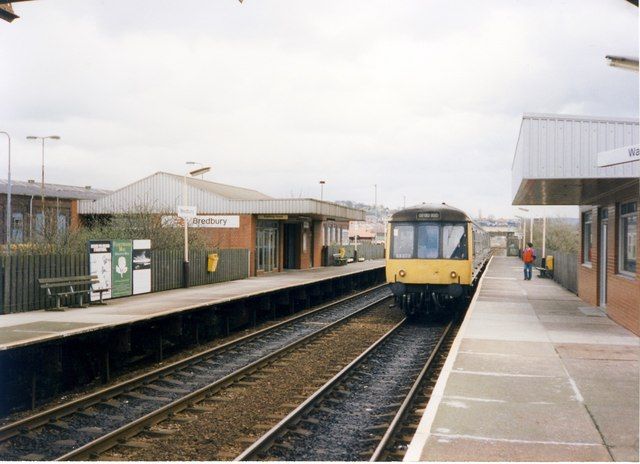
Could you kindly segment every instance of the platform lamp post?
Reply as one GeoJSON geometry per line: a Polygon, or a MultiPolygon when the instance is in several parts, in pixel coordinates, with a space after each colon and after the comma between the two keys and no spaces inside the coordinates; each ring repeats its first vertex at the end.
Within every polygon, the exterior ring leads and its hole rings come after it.
{"type": "MultiPolygon", "coordinates": [[[[204,164],[199,162],[191,161],[187,161],[186,164],[189,165],[199,165],[201,168],[204,167],[204,164]]],[[[204,173],[202,173],[200,178],[203,179],[204,173]]]]}
{"type": "Polygon", "coordinates": [[[44,236],[45,230],[45,169],[44,156],[45,140],[48,139],[56,140],[60,140],[60,136],[56,135],[51,135],[49,136],[27,136],[26,138],[29,140],[35,140],[40,139],[42,142],[42,156],[41,179],[41,191],[42,213],[42,232],[44,236]]]}
{"type": "Polygon", "coordinates": [[[321,191],[320,200],[323,201],[323,196],[324,186],[326,182],[327,181],[321,180],[319,182],[321,191]]]}
{"type": "Polygon", "coordinates": [[[8,255],[10,251],[11,235],[11,219],[12,215],[11,204],[12,187],[11,174],[11,139],[9,134],[4,131],[0,131],[0,134],[6,135],[8,142],[8,175],[7,198],[6,223],[6,250],[8,255]]]}
{"type": "MultiPolygon", "coordinates": [[[[522,249],[524,250],[526,243],[526,218],[522,218],[523,228],[523,242],[522,249]]],[[[530,210],[526,208],[519,207],[518,209],[525,212],[530,212],[530,210]]],[[[530,241],[532,241],[532,239],[533,221],[531,221],[531,237],[530,241]]]]}
{"type": "MultiPolygon", "coordinates": [[[[189,257],[188,234],[188,225],[189,217],[185,216],[183,217],[184,227],[184,250],[183,273],[183,288],[189,288],[189,257]]],[[[183,206],[188,206],[188,202],[187,175],[194,177],[198,175],[202,175],[210,171],[211,167],[201,167],[201,168],[185,173],[183,185],[183,200],[186,204],[183,206]]],[[[190,164],[191,162],[186,163],[190,164]]]]}

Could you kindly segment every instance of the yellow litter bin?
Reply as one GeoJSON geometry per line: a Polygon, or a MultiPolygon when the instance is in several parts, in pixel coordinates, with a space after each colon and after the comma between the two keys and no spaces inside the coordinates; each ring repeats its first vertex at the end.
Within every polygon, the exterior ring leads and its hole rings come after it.
{"type": "Polygon", "coordinates": [[[554,258],[552,255],[548,255],[545,260],[546,268],[551,271],[554,269],[554,258]]]}
{"type": "Polygon", "coordinates": [[[219,258],[218,254],[216,253],[210,253],[212,254],[208,254],[207,265],[207,272],[212,273],[216,271],[219,258]]]}

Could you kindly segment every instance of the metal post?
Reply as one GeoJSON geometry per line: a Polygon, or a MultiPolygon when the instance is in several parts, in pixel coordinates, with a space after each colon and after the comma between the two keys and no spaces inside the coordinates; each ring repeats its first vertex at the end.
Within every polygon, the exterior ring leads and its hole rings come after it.
{"type": "Polygon", "coordinates": [[[42,213],[42,230],[43,238],[45,235],[46,226],[45,228],[46,221],[45,218],[45,176],[44,153],[45,139],[44,137],[41,139],[42,143],[42,156],[41,187],[41,191],[42,213]]]}
{"type": "MultiPolygon", "coordinates": [[[[184,249],[183,272],[183,287],[188,289],[189,285],[189,260],[188,237],[188,218],[183,218],[184,226],[184,249]]],[[[185,203],[185,206],[190,206],[188,205],[187,180],[187,176],[186,172],[184,176],[183,189],[183,199],[185,203]]]]}
{"type": "Polygon", "coordinates": [[[543,260],[546,256],[546,211],[544,211],[543,214],[543,221],[542,242],[542,256],[543,260]]]}
{"type": "Polygon", "coordinates": [[[11,234],[11,221],[12,217],[11,200],[12,192],[11,169],[11,140],[10,135],[6,132],[0,130],[0,133],[5,134],[8,140],[8,175],[7,198],[6,223],[6,249],[8,254],[10,252],[11,234]]]}
{"type": "Polygon", "coordinates": [[[319,182],[321,190],[320,200],[323,201],[323,196],[324,184],[327,183],[323,180],[319,181],[319,182]]]}
{"type": "Polygon", "coordinates": [[[522,250],[524,250],[526,243],[526,218],[521,218],[523,230],[522,243],[522,250]]]}
{"type": "Polygon", "coordinates": [[[530,219],[530,238],[529,242],[532,243],[533,243],[533,231],[534,219],[533,212],[530,219]]]}

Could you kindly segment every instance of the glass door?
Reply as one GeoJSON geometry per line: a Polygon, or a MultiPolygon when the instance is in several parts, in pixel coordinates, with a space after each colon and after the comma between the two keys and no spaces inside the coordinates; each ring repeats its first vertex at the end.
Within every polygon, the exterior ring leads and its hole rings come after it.
{"type": "Polygon", "coordinates": [[[277,271],[278,267],[278,226],[277,222],[269,221],[259,221],[257,229],[256,240],[256,266],[258,271],[267,272],[277,271]]]}

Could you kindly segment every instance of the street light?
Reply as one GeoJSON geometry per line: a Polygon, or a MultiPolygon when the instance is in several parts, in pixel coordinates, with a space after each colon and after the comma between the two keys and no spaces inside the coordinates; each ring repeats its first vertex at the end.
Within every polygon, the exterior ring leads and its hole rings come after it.
{"type": "MultiPolygon", "coordinates": [[[[183,273],[183,288],[189,288],[189,258],[188,235],[188,217],[183,217],[184,229],[184,250],[183,273]]],[[[185,204],[184,206],[188,206],[187,174],[192,177],[199,175],[202,175],[210,171],[211,167],[203,167],[187,173],[185,172],[183,186],[183,200],[185,204]]],[[[188,162],[185,164],[193,164],[193,162],[188,162]]]]}
{"type": "MultiPolygon", "coordinates": [[[[203,163],[192,161],[187,161],[186,164],[189,165],[198,165],[202,168],[204,165],[203,163]]],[[[201,176],[201,179],[203,179],[204,172],[201,176]]]]}
{"type": "Polygon", "coordinates": [[[8,176],[7,199],[6,224],[6,245],[7,255],[10,251],[11,233],[11,218],[12,214],[11,207],[11,194],[12,190],[11,173],[11,139],[9,134],[4,131],[0,131],[3,134],[7,136],[8,144],[8,176]]]}
{"type": "Polygon", "coordinates": [[[45,178],[44,171],[45,167],[44,160],[44,155],[45,139],[60,140],[60,136],[54,135],[48,136],[27,136],[26,138],[29,140],[35,140],[40,139],[42,142],[42,161],[41,184],[41,191],[42,213],[42,232],[44,236],[45,230],[45,178]]]}
{"type": "Polygon", "coordinates": [[[324,180],[320,180],[319,182],[321,190],[321,196],[320,200],[323,201],[323,194],[324,186],[326,182],[324,180]]]}

